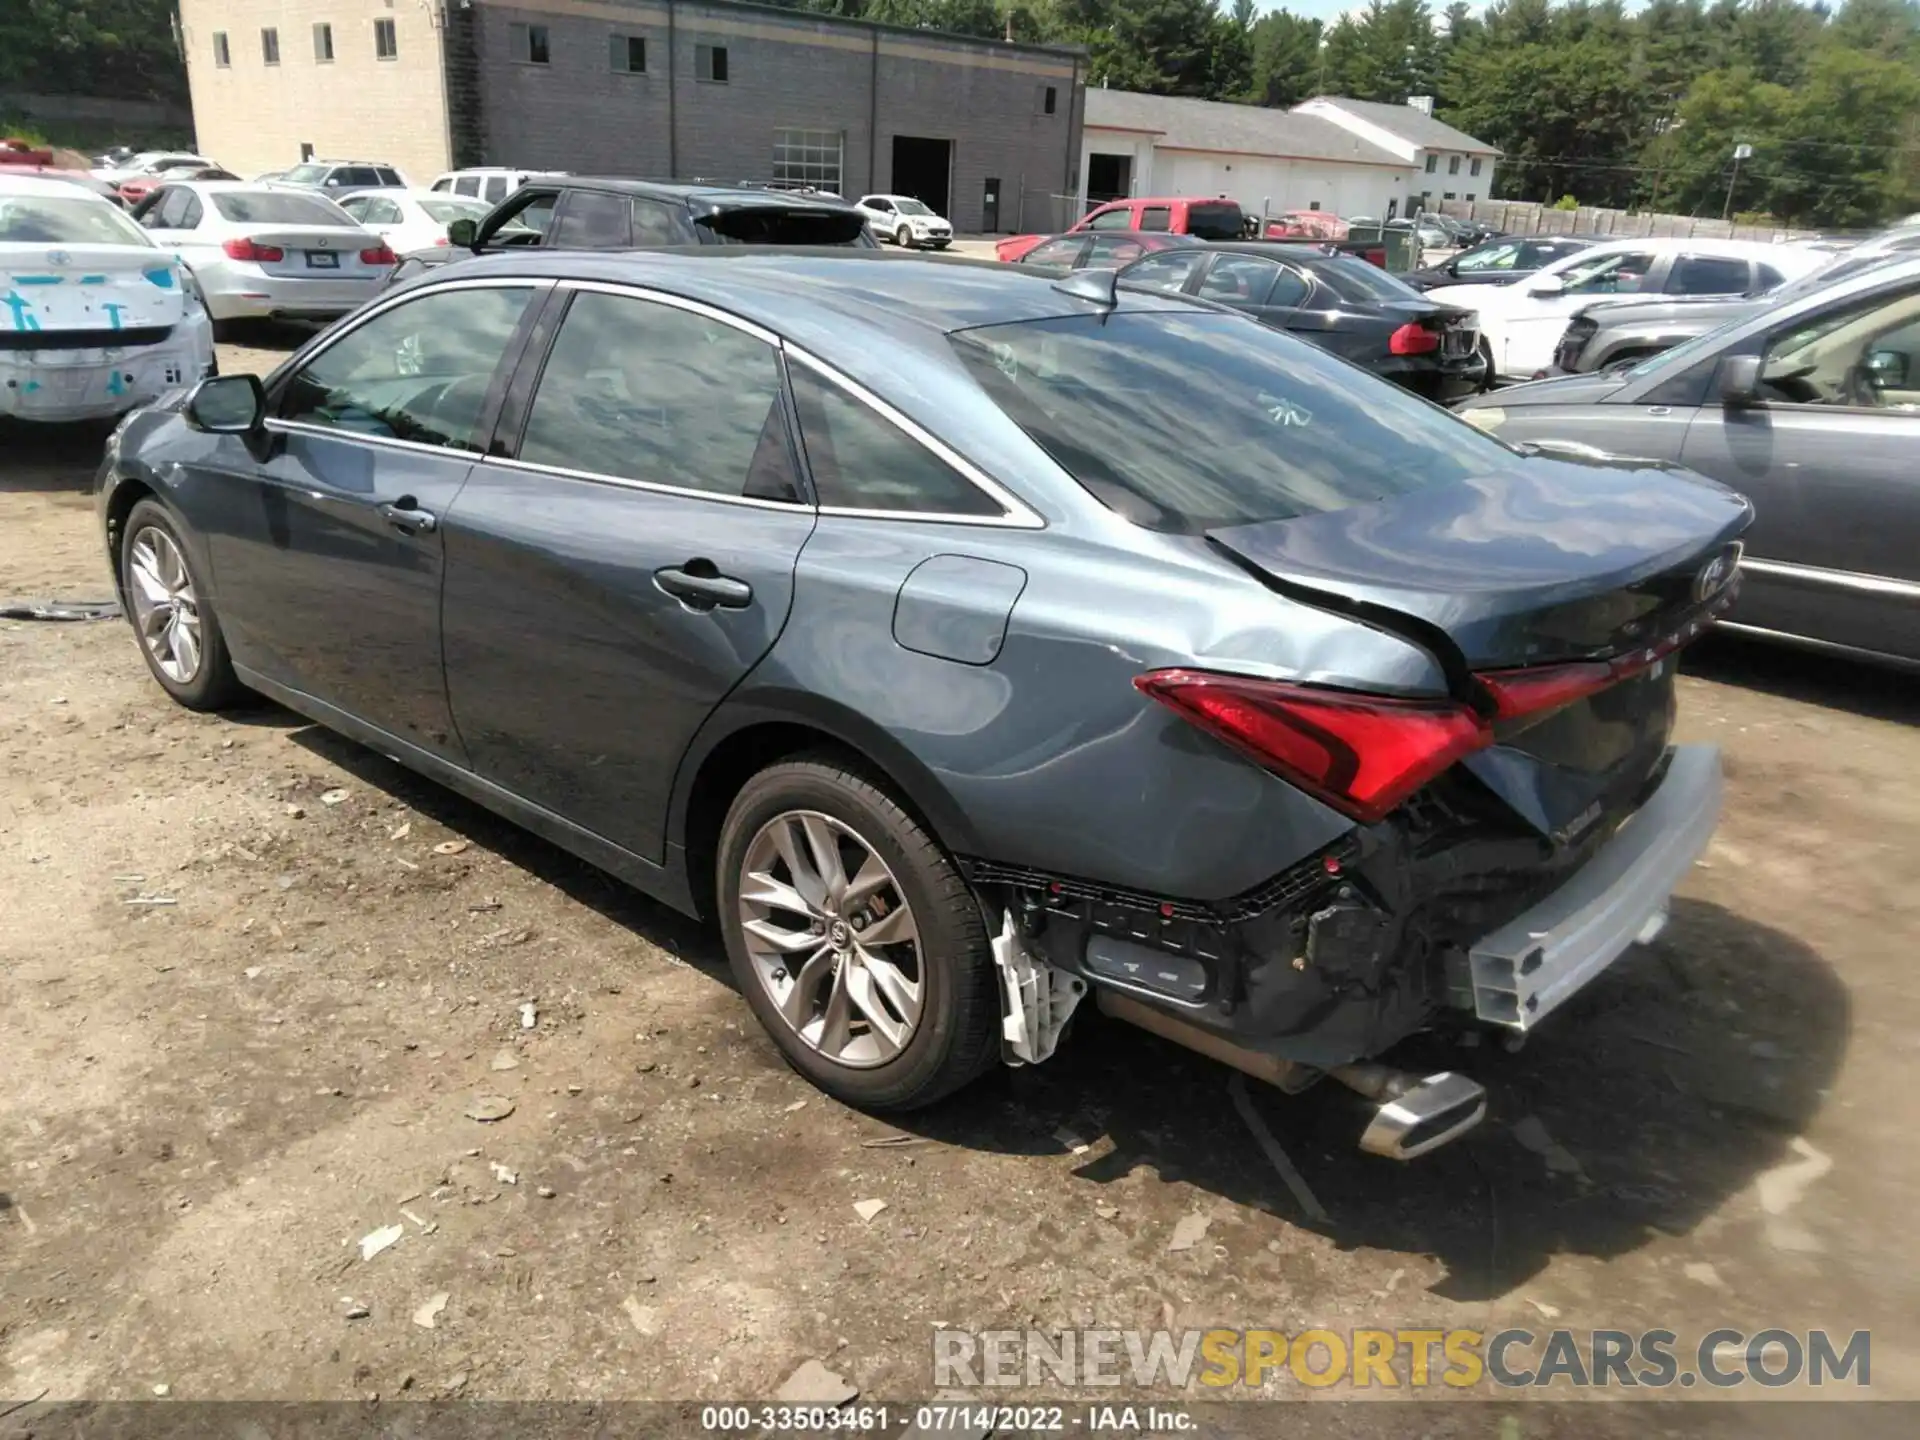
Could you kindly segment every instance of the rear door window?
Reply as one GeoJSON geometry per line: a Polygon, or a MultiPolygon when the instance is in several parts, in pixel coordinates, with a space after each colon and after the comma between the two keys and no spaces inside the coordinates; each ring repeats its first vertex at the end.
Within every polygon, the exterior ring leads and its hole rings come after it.
{"type": "Polygon", "coordinates": [[[1138,228],[1143,231],[1154,232],[1163,232],[1171,230],[1171,209],[1166,206],[1147,206],[1142,209],[1138,228]]]}
{"type": "Polygon", "coordinates": [[[1312,285],[1306,277],[1287,266],[1280,266],[1278,276],[1266,303],[1275,307],[1297,307],[1303,304],[1311,293],[1312,285]]]}
{"type": "Polygon", "coordinates": [[[868,511],[975,516],[1004,515],[1003,508],[932,451],[865,402],[804,364],[794,364],[789,371],[815,497],[821,506],[868,511]]]}
{"type": "Polygon", "coordinates": [[[637,198],[632,201],[633,243],[638,246],[668,246],[682,243],[684,239],[679,230],[673,208],[654,200],[637,198]]]}
{"type": "Polygon", "coordinates": [[[1196,248],[1166,251],[1149,256],[1127,269],[1123,278],[1126,282],[1169,293],[1181,291],[1206,256],[1204,249],[1196,248]]]}
{"type": "Polygon", "coordinates": [[[454,183],[455,192],[462,195],[478,197],[481,184],[479,177],[469,176],[457,177],[454,183]]]}
{"type": "Polygon", "coordinates": [[[513,187],[508,177],[501,176],[486,177],[483,193],[483,198],[496,203],[507,195],[513,187]]]}
{"type": "Polygon", "coordinates": [[[374,171],[375,183],[383,187],[398,188],[402,187],[403,183],[401,176],[391,168],[381,167],[376,167],[374,171]]]}
{"type": "Polygon", "coordinates": [[[1509,449],[1395,385],[1357,382],[1350,365],[1287,333],[1214,312],[1122,312],[1102,316],[1074,316],[962,330],[950,341],[975,380],[995,403],[1101,502],[1142,527],[1185,533],[1348,508],[1433,486],[1468,482],[1513,465],[1509,449]]]}
{"type": "Polygon", "coordinates": [[[797,500],[776,353],[766,342],[713,318],[634,296],[585,291],[575,296],[542,371],[517,456],[530,464],[723,496],[797,500]]]}
{"type": "Polygon", "coordinates": [[[576,190],[566,196],[550,238],[550,244],[560,248],[603,249],[624,248],[632,244],[631,203],[625,196],[576,190]]]}
{"type": "Polygon", "coordinates": [[[1202,297],[1230,304],[1252,306],[1264,305],[1280,272],[1280,266],[1263,258],[1232,254],[1217,255],[1198,291],[1202,297]]]}
{"type": "Polygon", "coordinates": [[[1751,286],[1751,268],[1746,259],[1699,255],[1681,255],[1673,264],[1666,286],[1667,293],[1694,295],[1735,295],[1745,293],[1751,286]]]}

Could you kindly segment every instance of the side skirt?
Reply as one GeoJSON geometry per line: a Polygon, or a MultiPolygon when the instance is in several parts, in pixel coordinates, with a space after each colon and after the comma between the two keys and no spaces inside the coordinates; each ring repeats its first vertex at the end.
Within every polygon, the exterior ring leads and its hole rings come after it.
{"type": "Polygon", "coordinates": [[[236,676],[249,688],[455,792],[607,872],[661,903],[698,918],[681,851],[669,845],[669,865],[657,864],[576,825],[562,817],[464,769],[369,724],[328,703],[267,678],[243,666],[235,665],[236,676]]]}

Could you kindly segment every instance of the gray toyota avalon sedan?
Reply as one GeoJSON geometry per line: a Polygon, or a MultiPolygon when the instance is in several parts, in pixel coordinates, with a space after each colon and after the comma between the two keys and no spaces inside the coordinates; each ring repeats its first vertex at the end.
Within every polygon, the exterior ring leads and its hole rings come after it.
{"type": "Polygon", "coordinates": [[[100,480],[99,510],[140,651],[161,687],[195,709],[265,694],[434,778],[722,930],[742,993],[792,1064],[833,1095],[869,1109],[927,1104],[999,1062],[1042,1063],[1083,1001],[1291,1089],[1328,1074],[1377,1103],[1361,1144],[1403,1158],[1450,1140],[1484,1113],[1486,1093],[1466,1075],[1404,1071],[1376,1059],[1413,1031],[1459,1027],[1527,1034],[1663,919],[1668,896],[1708,838],[1720,802],[1717,752],[1672,744],[1675,653],[1729,601],[1747,504],[1725,488],[1663,465],[1524,453],[1306,343],[1203,303],[973,262],[747,251],[713,254],[508,254],[447,267],[326,331],[266,379],[226,375],[139,413],[113,435],[100,480]]]}

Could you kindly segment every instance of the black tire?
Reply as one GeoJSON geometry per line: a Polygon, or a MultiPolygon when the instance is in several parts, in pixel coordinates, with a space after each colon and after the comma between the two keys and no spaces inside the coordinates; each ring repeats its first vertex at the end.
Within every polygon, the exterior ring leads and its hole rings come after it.
{"type": "Polygon", "coordinates": [[[998,1057],[1001,1008],[988,935],[976,897],[940,845],[885,791],[832,755],[819,755],[779,762],[755,775],[734,798],[719,836],[716,881],[719,917],[734,975],[744,997],[792,1066],[826,1093],[856,1108],[873,1111],[908,1110],[933,1103],[980,1076],[998,1057]],[[752,839],[777,815],[794,810],[818,811],[848,826],[892,871],[917,923],[923,999],[918,1025],[896,1057],[870,1068],[856,1068],[826,1056],[807,1043],[781,1015],[748,953],[739,910],[743,868],[752,839]]]}
{"type": "Polygon", "coordinates": [[[1479,350],[1485,362],[1485,372],[1479,393],[1486,393],[1496,388],[1497,378],[1494,368],[1494,361],[1490,343],[1483,335],[1479,342],[1479,350]]]}
{"type": "Polygon", "coordinates": [[[914,243],[911,228],[906,225],[902,225],[896,230],[894,238],[897,245],[904,249],[914,249],[914,243]]]}
{"type": "Polygon", "coordinates": [[[191,710],[207,712],[228,708],[244,699],[247,693],[234,672],[211,596],[182,535],[182,527],[168,509],[149,497],[134,504],[122,527],[118,559],[121,593],[136,644],[152,675],[174,700],[191,710]],[[200,643],[197,667],[184,681],[168,675],[140,632],[136,610],[131,565],[132,551],[142,535],[149,530],[161,531],[176,550],[190,582],[199,621],[200,643]]]}

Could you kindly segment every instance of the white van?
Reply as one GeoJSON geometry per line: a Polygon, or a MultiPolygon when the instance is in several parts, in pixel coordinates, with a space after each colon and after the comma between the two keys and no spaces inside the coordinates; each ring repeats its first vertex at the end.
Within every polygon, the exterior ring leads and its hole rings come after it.
{"type": "Polygon", "coordinates": [[[431,183],[431,190],[476,198],[491,204],[497,203],[532,180],[559,178],[569,173],[562,171],[526,171],[501,167],[476,167],[441,174],[431,183]]]}

